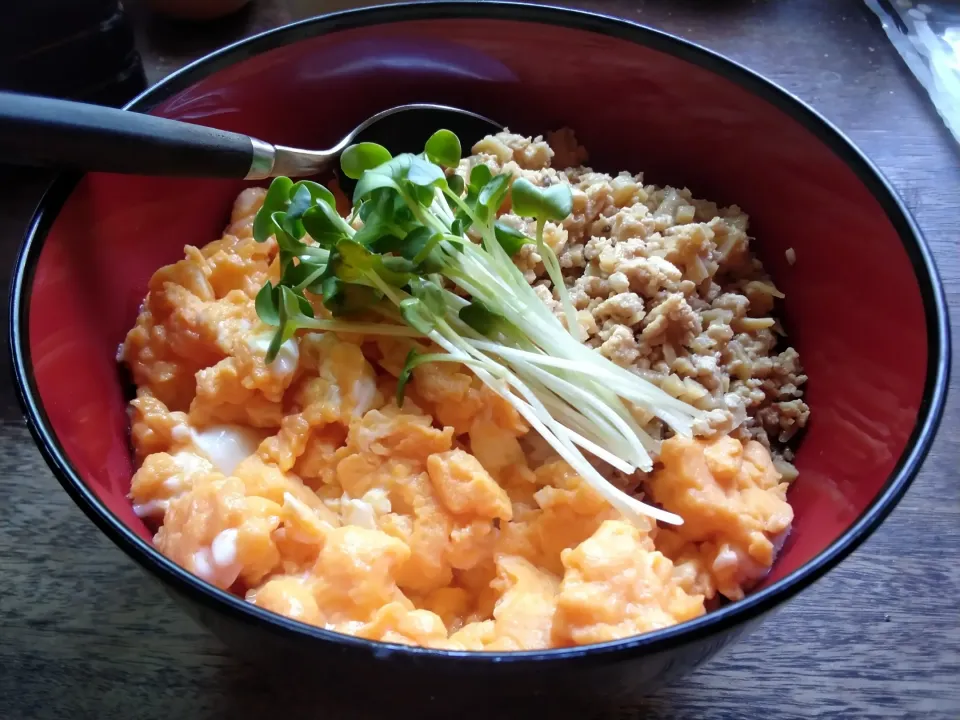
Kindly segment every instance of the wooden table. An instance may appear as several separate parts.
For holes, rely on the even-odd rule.
[[[80,513],[47,470],[24,427],[11,387],[3,386],[0,399],[0,718],[194,719],[305,715],[272,694],[256,671],[231,658],[216,640],[192,624],[167,597]],[[626,708],[617,717],[625,718],[960,717],[960,470],[960,415],[956,391],[924,469],[897,510],[859,551],[752,635],[679,686],[653,695],[642,708]],[[954,314],[954,334],[960,337],[960,161],[956,145],[861,0],[582,0],[574,4],[656,26],[706,45],[765,74],[824,113],[869,154],[904,197],[934,249]],[[193,58],[256,30],[353,4],[353,0],[260,0],[238,16],[201,30],[151,20],[135,7],[149,79],[154,81]],[[8,276],[17,245],[44,179],[41,173],[23,173],[14,184],[9,173],[0,180],[0,269]],[[958,389],[960,374],[954,367],[953,391]]]

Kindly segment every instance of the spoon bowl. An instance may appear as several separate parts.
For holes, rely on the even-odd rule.
[[[335,146],[327,151],[313,151],[273,145],[261,155],[264,168],[270,163],[268,172],[259,175],[252,168],[246,179],[261,179],[282,175],[293,178],[322,174],[336,169],[339,156],[349,145],[362,142],[372,142],[389,147],[394,154],[421,152],[428,138],[440,127],[453,131],[467,148],[487,135],[501,131],[503,126],[492,120],[476,113],[445,105],[422,103],[400,105],[377,113],[358,125]],[[340,173],[338,179],[341,188],[350,195],[357,182]]]

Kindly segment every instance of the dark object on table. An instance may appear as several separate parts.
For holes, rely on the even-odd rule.
[[[958,62],[960,51],[955,43],[960,21],[960,7],[954,2],[920,2],[913,6],[902,2],[892,3],[887,0],[866,0],[866,4],[877,16],[886,35],[926,93],[956,140],[960,143],[960,98]]]
[[[127,13],[118,0],[31,0],[10,3],[0,34],[0,89],[117,106],[124,104],[147,86],[140,56],[135,47],[133,31]]]
[[[125,496],[131,471],[123,394],[114,352],[133,320],[150,276],[161,264],[180,258],[184,243],[199,245],[219,236],[241,182],[143,180],[97,175],[63,179],[43,204],[17,264],[13,285],[11,340],[17,381],[32,432],[63,486],[98,526],[237,653],[275,673],[280,682],[312,690],[318,711],[336,718],[371,708],[416,712],[418,717],[455,717],[486,710],[494,719],[521,712],[536,718],[558,710],[595,717],[603,710],[637,704],[638,698],[687,673],[834,566],[871,534],[904,494],[926,453],[942,412],[950,353],[943,292],[926,245],[900,201],[870,163],[824,119],[774,86],[728,61],[669,36],[620,21],[563,10],[489,3],[446,3],[371,9],[323,18],[256,38],[232,50],[233,66],[223,69],[224,55],[164,81],[135,107],[294,144],[326,144],[371,112],[398,102],[433,100],[492,114],[518,132],[538,133],[567,124],[575,129],[599,168],[644,170],[650,182],[688,184],[697,194],[743,205],[751,215],[763,259],[787,297],[788,327],[807,363],[814,417],[796,457],[801,474],[790,494],[798,518],[772,575],[749,597],[682,625],[602,646],[515,654],[456,654],[365,642],[275,616],[200,581],[159,554]],[[279,112],[296,102],[299,112]]]

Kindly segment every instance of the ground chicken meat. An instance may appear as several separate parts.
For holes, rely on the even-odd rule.
[[[636,361],[640,353],[634,333],[630,328],[624,325],[616,325],[608,337],[599,348],[601,354],[623,367],[629,367]]]
[[[750,250],[747,215],[737,206],[722,208],[709,201],[694,198],[690,190],[646,184],[642,174],[609,175],[586,167],[589,157],[568,128],[532,139],[508,132],[486,138],[473,147],[474,155],[461,161],[460,173],[480,162],[543,186],[567,182],[572,191],[572,212],[559,226],[547,224],[543,238],[556,251],[586,344],[623,367],[635,369],[673,395],[709,412],[697,429],[707,437],[730,431],[743,441],[756,440],[772,451],[790,477],[788,442],[806,425],[810,410],[802,399],[806,379],[794,348],[777,349],[782,332],[772,313],[777,300],[783,297]],[[543,301],[565,323],[559,299],[534,246],[524,246],[514,260]],[[533,222],[505,212],[500,220],[532,236]],[[659,434],[651,419],[648,431]]]

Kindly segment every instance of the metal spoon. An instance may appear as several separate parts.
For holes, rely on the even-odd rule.
[[[498,123],[475,113],[448,106],[425,103],[403,105],[383,110],[364,121],[328,150],[307,150],[272,144],[250,136],[124,110],[69,101],[0,92],[0,163],[141,175],[262,179],[276,176],[305,177],[334,169],[341,152],[354,142],[373,141],[388,145],[392,152],[419,152],[427,138],[440,127],[456,132],[465,146],[503,128]]]

